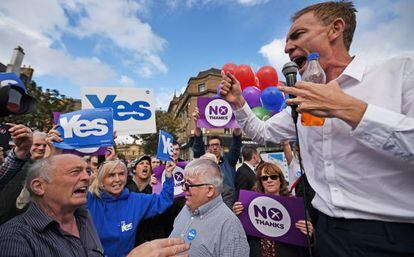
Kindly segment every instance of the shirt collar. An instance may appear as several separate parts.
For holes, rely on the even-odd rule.
[[[361,82],[367,65],[365,61],[360,57],[356,56],[354,56],[352,60],[345,69],[342,73],[343,74],[339,75],[337,79],[336,79],[339,84],[343,83],[345,80],[350,79],[350,78],[359,81],[357,82]]]
[[[198,208],[193,212],[189,209],[190,213],[192,213],[193,216],[205,216],[205,215],[213,210],[220,205],[223,201],[221,195],[219,195],[212,200],[206,203]]]
[[[254,166],[247,162],[243,162],[254,172],[255,172],[255,166]]]
[[[31,202],[29,207],[25,214],[24,213],[24,218],[27,224],[34,228],[36,230],[40,232],[44,231],[49,225],[54,224],[58,226],[59,226],[59,223],[52,218],[43,211],[33,202]],[[87,219],[88,215],[88,213],[87,209],[83,206],[76,209],[75,214],[74,212],[75,217],[79,217],[78,221],[83,222]]]

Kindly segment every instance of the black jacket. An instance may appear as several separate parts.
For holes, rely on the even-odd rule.
[[[237,169],[235,181],[236,192],[238,196],[239,194],[240,189],[251,190],[252,190],[256,180],[256,175],[254,171],[245,163],[244,163]]]

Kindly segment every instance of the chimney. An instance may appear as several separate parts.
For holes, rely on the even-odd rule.
[[[12,72],[16,74],[18,76],[20,76],[20,68],[22,64],[23,59],[25,54],[23,48],[20,46],[19,46],[14,49],[13,54],[11,59],[10,64],[7,65],[7,69],[6,72]]]

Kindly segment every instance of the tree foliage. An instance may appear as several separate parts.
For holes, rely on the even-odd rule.
[[[156,126],[157,132],[152,134],[136,135],[131,136],[136,139],[140,139],[145,153],[149,155],[154,155],[157,151],[159,135],[159,130],[163,130],[170,134],[175,138],[178,138],[178,135],[184,131],[184,128],[174,119],[174,115],[162,110],[156,110],[155,114],[156,120]]]
[[[41,86],[37,86],[36,82],[32,81],[27,86],[27,93],[37,100],[37,106],[36,110],[32,113],[18,116],[11,115],[7,117],[1,118],[1,122],[9,122],[19,124],[23,124],[29,127],[33,130],[38,130],[47,132],[53,125],[53,112],[59,112],[63,113],[70,112],[75,110],[80,109],[80,101],[72,98],[69,98],[64,95],[60,94],[58,90],[54,90],[46,89],[44,92]]]

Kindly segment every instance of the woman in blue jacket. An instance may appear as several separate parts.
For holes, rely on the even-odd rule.
[[[112,257],[122,257],[127,255],[134,247],[136,231],[141,220],[164,212],[173,203],[173,183],[172,172],[174,168],[174,163],[168,163],[166,170],[166,177],[161,194],[145,194],[129,192],[125,187],[127,175],[127,169],[124,163],[118,160],[104,162],[99,169],[95,179],[90,186],[87,198],[87,206],[95,224],[99,236],[104,249],[105,256]]]

